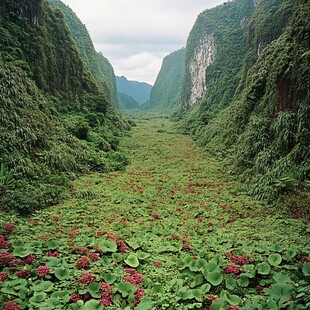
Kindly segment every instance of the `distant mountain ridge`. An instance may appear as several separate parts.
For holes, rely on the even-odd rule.
[[[123,76],[119,77],[120,76],[116,76],[116,84],[118,92],[125,94],[135,99],[140,105],[145,103],[150,99],[150,95],[152,87],[152,85],[142,82],[127,80],[127,78]]]

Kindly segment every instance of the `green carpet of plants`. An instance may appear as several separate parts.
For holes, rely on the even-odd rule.
[[[163,118],[135,119],[137,125],[129,136],[123,138],[121,148],[128,153],[131,162],[124,171],[90,175],[80,178],[68,185],[72,198],[61,204],[33,213],[28,219],[0,211],[0,309],[135,309],[139,310],[158,309],[250,309],[310,309],[310,265],[309,224],[296,214],[292,216],[247,196],[245,186],[232,178],[223,163],[213,158],[195,144],[190,137],[178,134],[173,123]]]

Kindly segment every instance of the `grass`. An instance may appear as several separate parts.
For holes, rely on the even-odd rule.
[[[0,263],[2,270],[0,305],[6,305],[11,301],[20,305],[22,309],[101,309],[105,306],[109,309],[218,309],[307,309],[307,281],[309,277],[309,224],[297,216],[293,218],[245,194],[245,185],[232,178],[223,164],[195,144],[190,137],[178,133],[174,124],[164,118],[145,118],[139,117],[131,135],[123,138],[121,147],[129,156],[131,162],[125,170],[106,174],[95,174],[82,177],[70,184],[72,198],[59,205],[35,213],[28,219],[1,213],[3,236]],[[17,273],[22,270],[29,270],[25,283]],[[40,273],[39,266],[48,266],[48,273],[44,278]],[[4,259],[4,252],[14,255],[15,259]],[[7,223],[13,224],[14,230],[8,229]],[[29,262],[29,255],[35,255],[35,259]]]

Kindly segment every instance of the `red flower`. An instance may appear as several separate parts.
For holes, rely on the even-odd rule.
[[[0,282],[2,282],[6,281],[6,280],[8,276],[9,275],[5,272],[0,272]]]
[[[230,252],[227,252],[226,255],[231,261],[232,262],[237,265],[241,265],[240,266],[248,264],[248,257],[246,255],[242,256],[236,257]]]
[[[227,266],[224,271],[225,273],[230,274],[234,274],[236,275],[240,273],[238,266],[234,265],[227,265]]]
[[[89,250],[87,248],[79,247],[74,247],[72,250],[73,252],[81,254],[84,254],[88,253]]]
[[[39,266],[36,270],[37,273],[43,278],[47,277],[46,276],[50,271],[49,267],[47,266]]]
[[[100,260],[100,258],[98,254],[96,253],[90,253],[87,255],[91,260],[96,261]]]
[[[79,269],[89,269],[90,265],[90,260],[85,256],[82,257],[76,261],[76,265],[78,268]]]
[[[31,265],[34,261],[36,257],[34,254],[31,254],[27,256],[23,261],[24,265],[25,264]]]
[[[53,251],[55,252],[50,251],[48,253],[47,251],[47,256],[52,257],[59,257],[59,255],[60,255],[58,251]]]
[[[227,208],[227,204],[222,204],[221,207],[222,209],[226,209]]]
[[[2,235],[0,235],[0,247],[1,249],[10,248],[11,246],[11,244],[9,242],[5,241],[5,237]]]
[[[216,295],[211,294],[210,293],[209,298],[208,300],[212,303],[219,297]]]
[[[161,268],[162,266],[162,264],[158,261],[157,260],[154,264],[155,267],[157,268]]]
[[[234,218],[231,218],[227,221],[230,223],[234,222],[238,219]]]
[[[126,253],[127,251],[127,247],[125,242],[121,240],[119,240],[118,242],[117,240],[117,244],[119,248],[119,249],[122,253]]]
[[[227,307],[227,309],[236,310],[240,310],[241,308],[240,307],[236,305],[237,306],[232,306],[228,304]]]
[[[306,262],[310,262],[310,258],[306,256],[303,256],[301,260],[303,263]]]
[[[101,282],[100,285],[103,291],[102,291],[101,295],[101,299],[99,300],[102,304],[105,308],[106,307],[110,306],[113,298],[114,297],[112,293],[113,287],[108,284],[104,282]]]
[[[3,229],[7,231],[8,232],[10,232],[14,230],[14,225],[11,223],[6,223],[4,224],[3,225]]]
[[[21,310],[21,306],[18,304],[14,302],[10,302],[8,303],[4,306],[3,310]]]
[[[155,219],[158,219],[159,218],[159,214],[155,213],[153,215],[152,213],[152,217]]]
[[[72,294],[70,297],[70,301],[71,303],[75,303],[80,300],[81,300],[83,299],[79,296],[75,294]]]
[[[127,268],[126,270],[125,268],[126,274],[126,276],[124,278],[124,282],[128,282],[134,285],[136,285],[142,283],[144,280],[141,274],[140,274],[133,268]]]
[[[25,269],[22,270],[18,271],[17,270],[16,275],[20,278],[27,279],[31,277],[31,272],[29,270]]]
[[[78,280],[79,282],[87,285],[96,281],[96,277],[95,276],[94,277],[92,273],[88,273],[78,278]]]
[[[13,255],[7,252],[0,252],[0,267],[4,267],[9,266],[16,265],[18,261],[16,257]]]
[[[198,220],[200,222],[204,219],[201,217],[199,217]]]
[[[126,221],[122,220],[118,221],[124,226],[128,225],[126,223]]]

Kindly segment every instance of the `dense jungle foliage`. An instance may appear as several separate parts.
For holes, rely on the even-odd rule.
[[[122,154],[116,151],[119,137],[124,129],[128,126],[114,110],[108,97],[83,59],[71,35],[63,14],[58,8],[52,9],[47,1],[43,0],[26,1],[22,0],[14,1],[5,0],[0,3],[0,116],[0,183],[1,207],[10,210],[16,210],[22,214],[50,205],[62,199],[69,179],[80,173],[93,170],[105,171],[123,166],[127,159]]]
[[[102,89],[114,106],[117,106],[116,84],[114,71],[111,65],[108,60],[104,57],[102,53],[96,51],[93,43],[88,32],[86,27],[71,9],[69,6],[65,5],[62,1],[58,0],[48,0],[53,7],[58,8],[64,13],[67,24],[78,49],[83,60],[99,86]]]
[[[122,110],[132,110],[139,109],[140,105],[139,104],[133,97],[121,92],[118,92],[118,97],[119,105]]]
[[[201,31],[214,31],[220,35],[218,39],[218,50],[213,64],[206,69],[206,77],[208,88],[204,98],[187,114],[184,126],[204,145],[207,145],[209,149],[231,159],[234,164],[234,170],[243,175],[244,181],[252,183],[252,194],[259,198],[272,199],[293,190],[298,191],[301,197],[290,202],[292,206],[300,205],[304,212],[308,211],[306,194],[309,183],[309,78],[310,74],[309,33],[309,5],[304,1],[267,1],[263,0],[258,3],[250,18],[251,1],[236,1],[204,12],[199,17],[188,41],[187,57],[190,57],[192,43]],[[236,29],[230,34],[230,25],[235,25]],[[225,38],[232,41],[225,44]],[[243,14],[234,14],[239,11]]]
[[[184,48],[170,54],[164,58],[161,68],[154,85],[152,88],[150,96],[150,101],[144,108],[148,110],[159,110],[162,112],[171,112],[171,110],[178,108],[180,104],[180,95],[184,70],[185,54],[185,50]]]

